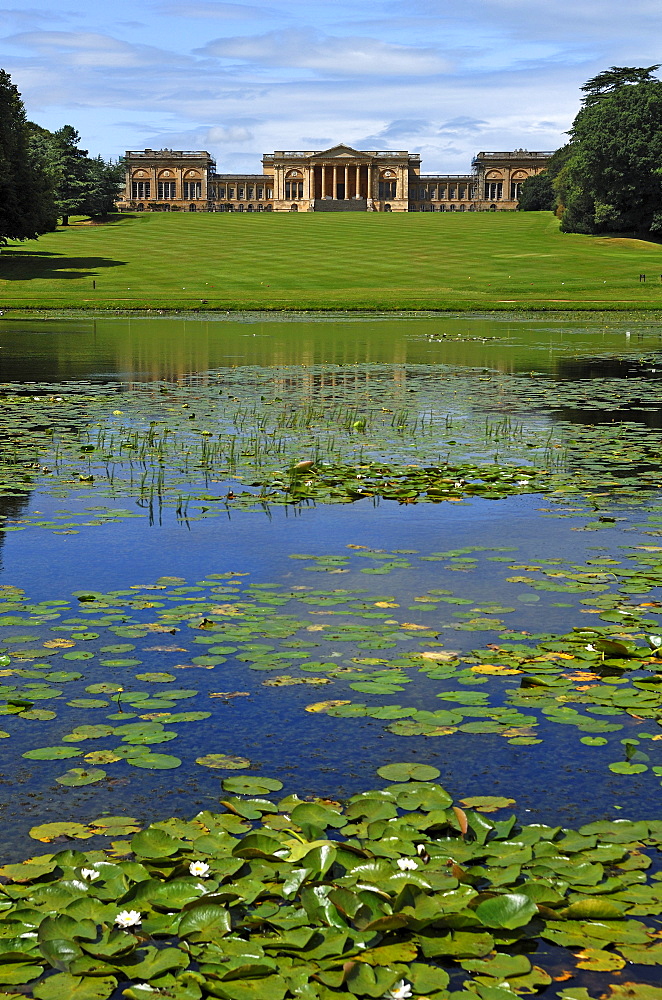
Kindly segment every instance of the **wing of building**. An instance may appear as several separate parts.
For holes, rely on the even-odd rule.
[[[516,210],[520,186],[526,178],[545,170],[553,152],[532,152],[522,149],[506,152],[478,152],[468,174],[421,174],[421,155],[402,151],[356,150],[342,143],[323,151],[278,151],[262,156],[262,174],[218,174],[212,156],[206,151],[147,150],[126,152],[126,188],[117,208],[121,211],[279,211],[379,211],[383,212]]]

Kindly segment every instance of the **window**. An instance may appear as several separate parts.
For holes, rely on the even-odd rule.
[[[143,181],[135,182],[132,183],[132,199],[150,199],[150,181]]]
[[[485,200],[501,200],[503,188],[503,181],[497,182],[486,182],[485,187]]]
[[[455,185],[450,185],[448,195],[449,199],[454,200],[457,198],[457,189]]]
[[[461,200],[466,199],[467,194],[467,190],[466,185],[460,185],[459,190],[459,197]]]
[[[248,200],[252,200],[254,197],[254,187],[255,186],[251,185],[247,187],[247,194],[246,196]]]
[[[245,190],[244,186],[242,185],[243,186],[238,186],[237,191],[237,199],[241,201],[244,200]]]
[[[440,201],[446,198],[446,185],[439,185],[438,193],[438,197]]]
[[[285,200],[298,199],[303,199],[303,181],[285,181]]]
[[[176,183],[173,181],[158,181],[158,200],[167,199],[176,199]]]
[[[235,196],[235,190],[233,186],[229,186],[228,189],[228,194],[227,196],[229,200],[234,200]]]
[[[218,186],[217,190],[219,199],[224,199],[226,196],[226,189],[224,185],[222,186]]]
[[[394,199],[397,197],[396,190],[397,181],[381,181],[380,179],[378,186],[378,196],[379,200]]]
[[[183,186],[184,190],[183,198],[186,200],[192,199],[201,198],[201,181],[193,181],[191,182],[184,182]]]
[[[273,190],[271,187],[267,187],[266,190],[266,198],[269,200],[273,198]]]
[[[264,190],[263,186],[259,185],[257,187],[257,192],[256,196],[258,200],[263,200]]]

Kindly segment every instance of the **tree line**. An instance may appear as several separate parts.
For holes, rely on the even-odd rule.
[[[43,233],[54,230],[59,219],[66,226],[72,214],[102,216],[112,211],[123,177],[124,170],[122,162],[107,162],[100,156],[91,158],[86,150],[79,147],[80,137],[74,126],[68,125],[52,132],[28,120],[19,91],[6,71],[0,69],[0,247],[10,240],[34,239]]]
[[[582,88],[583,96],[580,109],[569,132],[570,141],[553,155],[546,171],[525,181],[521,190],[519,210],[553,210],[559,217],[562,232],[587,234],[614,233],[656,236],[662,232],[662,82],[654,74],[662,64],[646,67],[612,67],[587,81]]]

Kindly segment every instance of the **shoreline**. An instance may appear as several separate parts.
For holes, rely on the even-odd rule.
[[[657,317],[662,310],[662,305],[643,308],[629,308],[605,305],[593,306],[574,304],[570,309],[567,303],[562,306],[517,306],[509,302],[507,308],[465,308],[456,305],[452,308],[426,309],[405,308],[397,309],[363,307],[338,309],[326,307],[289,308],[241,307],[170,308],[154,307],[135,308],[109,307],[102,308],[81,306],[73,307],[6,307],[0,311],[0,323],[25,318],[45,320],[95,318],[185,319],[209,321],[235,321],[243,319],[280,321],[356,319],[445,319],[463,317],[486,317],[522,320],[549,316],[560,317],[614,315],[637,318]]]

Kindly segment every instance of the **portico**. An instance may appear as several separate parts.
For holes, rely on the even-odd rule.
[[[342,143],[324,151],[276,151],[263,157],[263,170],[274,177],[274,211],[332,211],[336,210],[406,211],[408,203],[408,178],[411,170],[420,170],[420,156],[403,151],[358,151]],[[343,205],[330,205],[329,202],[351,203]]]

